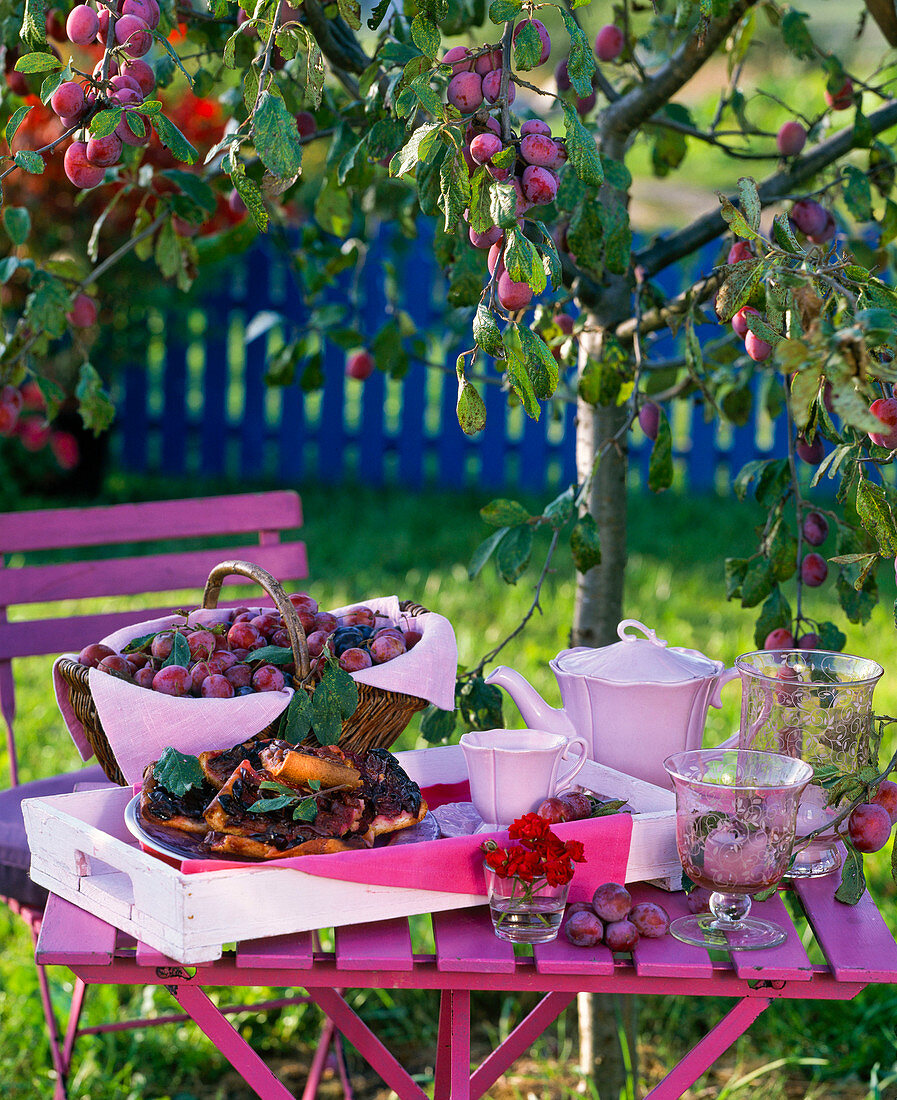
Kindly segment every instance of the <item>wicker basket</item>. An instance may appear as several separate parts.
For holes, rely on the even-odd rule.
[[[402,733],[413,715],[427,706],[427,701],[419,697],[388,691],[358,682],[359,703],[352,716],[344,721],[339,744],[342,748],[362,752],[375,748],[389,748]],[[232,575],[245,576],[260,585],[272,599],[280,612],[289,637],[297,675],[302,679],[308,674],[310,663],[304,630],[295,609],[280,584],[267,571],[252,563],[232,560],[221,563],[211,571],[203,596],[202,609],[215,609],[224,579]],[[99,762],[109,779],[121,785],[126,783],[99,718],[89,685],[88,668],[75,660],[61,659],[57,667],[59,674],[68,687],[72,707]],[[412,617],[425,613],[427,609],[409,601],[401,601],[400,606],[403,613]],[[275,736],[280,718],[256,736]],[[306,743],[315,743],[312,737]]]

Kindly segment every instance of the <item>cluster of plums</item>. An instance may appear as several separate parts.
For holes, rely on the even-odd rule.
[[[576,902],[567,907],[563,929],[566,939],[575,946],[590,947],[603,942],[611,951],[631,952],[642,938],[657,939],[667,935],[671,919],[664,908],[653,902],[641,902],[634,904],[629,891],[621,884],[607,881],[596,889],[590,902]]]
[[[101,643],[90,644],[79,655],[79,663],[155,691],[175,697],[230,698],[256,692],[277,691],[293,685],[294,664],[276,664],[252,654],[272,647],[289,648],[291,642],[278,609],[251,610],[237,607],[226,621],[205,626],[178,626],[138,639],[119,653]],[[393,660],[414,647],[423,635],[410,622],[403,630],[362,604],[338,616],[319,610],[317,602],[304,592],[289,596],[305,632],[314,677],[321,677],[327,657],[335,658],[345,671],[352,672]],[[183,657],[179,662],[170,660],[179,635],[183,638]]]

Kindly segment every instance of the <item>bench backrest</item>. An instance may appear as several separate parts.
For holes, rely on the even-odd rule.
[[[135,610],[9,621],[7,609],[29,604],[101,597],[131,596],[189,589],[196,592],[194,603],[198,603],[208,574],[221,560],[244,559],[258,564],[282,582],[308,576],[306,546],[299,540],[281,541],[281,536],[302,526],[301,498],[293,491],[268,492],[192,499],[0,514],[0,708],[5,718],[13,784],[17,781],[14,734],[15,700],[11,661],[15,657],[75,652],[122,627],[176,611],[170,604]],[[54,559],[64,555],[66,560],[33,565],[21,556],[52,550]],[[98,558],[89,554],[99,547],[128,547],[123,556]],[[151,545],[177,541],[176,549]],[[146,553],[134,553],[132,544],[141,544]],[[252,583],[234,576],[233,583]]]

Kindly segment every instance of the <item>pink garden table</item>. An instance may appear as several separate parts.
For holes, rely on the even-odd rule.
[[[789,939],[776,949],[720,956],[669,938],[643,941],[631,955],[612,955],[605,947],[575,948],[562,939],[521,954],[494,936],[486,907],[432,914],[432,937],[421,951],[416,941],[427,918],[402,918],[335,929],[333,951],[320,950],[315,932],[242,942],[217,961],[187,968],[128,938],[96,917],[52,895],[37,946],[38,962],[65,965],[87,983],[163,985],[263,1100],[290,1100],[291,1095],[221,1013],[203,987],[300,987],[402,1100],[427,1100],[424,1091],[350,1007],[340,992],[348,988],[431,989],[440,993],[434,1100],[475,1100],[488,1089],[582,991],[731,998],[735,1005],[649,1094],[650,1100],[672,1100],[682,1095],[776,998],[850,1000],[871,983],[897,982],[897,944],[868,893],[855,908],[834,901],[835,877],[798,882],[792,894],[795,921],[780,895],[755,906],[759,912],[786,925]],[[542,993],[542,999],[483,1063],[471,1071],[471,998],[479,989]],[[641,885],[631,889],[638,900],[659,900],[674,917],[686,911],[684,897]],[[804,949],[800,932],[805,918],[817,948]]]

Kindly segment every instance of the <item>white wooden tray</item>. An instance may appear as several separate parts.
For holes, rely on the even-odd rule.
[[[141,848],[125,826],[124,811],[133,794],[130,788],[113,788],[25,800],[22,806],[32,855],[31,876],[35,882],[185,965],[219,959],[224,943],[483,904],[479,895],[380,886],[332,880],[266,864],[249,864],[238,869],[186,874]],[[626,882],[652,880],[676,889],[682,880],[675,840],[675,799],[673,793],[589,761],[577,776],[578,783],[598,793],[627,799],[635,811]],[[463,753],[458,745],[395,754],[409,775],[422,786],[463,781],[468,778]]]

